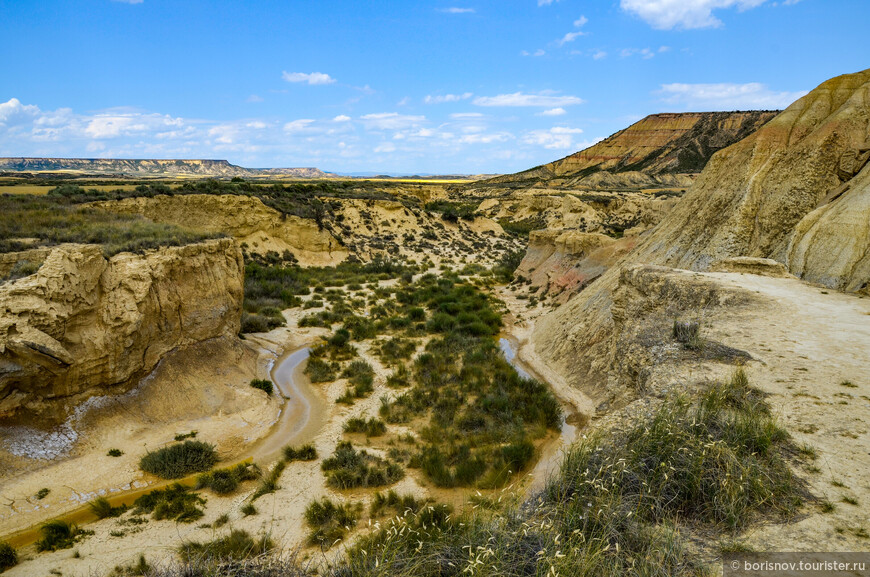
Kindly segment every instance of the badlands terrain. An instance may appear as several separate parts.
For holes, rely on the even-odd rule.
[[[870,551],[870,379],[870,70],[830,79],[783,111],[654,114],[584,151],[521,173],[471,182],[403,180],[340,180],[318,172],[252,171],[220,161],[104,161],[53,159],[2,159],[0,247],[0,570],[9,575],[689,575],[717,573],[723,553],[738,551]]]

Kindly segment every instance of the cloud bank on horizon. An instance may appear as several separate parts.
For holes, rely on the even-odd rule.
[[[807,70],[807,43],[800,41],[801,29],[823,30],[819,18],[842,18],[831,5],[821,14],[812,0],[620,0],[616,10],[572,0],[506,0],[515,9],[483,0],[456,5],[408,6],[387,12],[368,11],[347,0],[341,3],[343,19],[336,19],[338,8],[310,7],[305,19],[311,30],[295,28],[277,41],[262,30],[231,43],[214,41],[207,25],[193,21],[188,27],[188,64],[203,64],[205,71],[190,66],[164,71],[156,65],[141,72],[152,84],[130,74],[115,77],[99,69],[85,81],[73,82],[50,60],[51,46],[33,54],[31,66],[46,66],[45,79],[35,80],[30,69],[12,64],[0,92],[0,156],[45,156],[222,158],[247,166],[314,166],[333,171],[451,172],[506,172],[524,169],[582,149],[645,115],[661,111],[782,109],[833,73],[853,70]],[[166,6],[141,0],[87,0],[130,41],[113,45],[105,70],[116,57],[133,65],[160,58],[160,47],[145,40],[155,34],[177,52],[172,31],[160,32]],[[58,32],[21,2],[12,6],[17,27],[0,23],[0,33],[13,40],[42,29],[44,38]],[[276,3],[269,18],[279,28],[298,15]],[[240,27],[251,22],[252,12],[230,5],[221,6]],[[108,31],[85,26],[83,31],[61,30],[59,43],[88,32],[105,41]],[[67,41],[71,59],[89,51]],[[860,25],[839,32],[839,37],[860,36]],[[782,53],[788,51],[795,62],[783,67]]]

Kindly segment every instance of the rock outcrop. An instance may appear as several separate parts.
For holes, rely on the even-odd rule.
[[[349,254],[336,238],[326,230],[319,228],[315,221],[291,215],[285,215],[267,206],[258,197],[231,195],[192,194],[187,195],[159,195],[152,197],[135,197],[122,200],[94,203],[97,207],[110,212],[141,215],[153,221],[188,227],[210,232],[221,232],[229,234],[245,245],[248,252],[264,255],[271,250],[279,254],[289,250],[301,265],[334,265],[344,260]]]
[[[632,264],[642,263],[706,271],[713,263],[736,257],[774,259],[802,278],[845,290],[865,290],[870,276],[867,243],[870,168],[864,163],[870,126],[870,70],[828,80],[743,141],[715,154],[696,182],[671,213],[643,238],[635,250],[574,298],[537,322],[533,337],[538,355],[573,384],[602,401],[619,394],[618,378],[612,370],[615,347],[614,294],[627,279],[622,273]],[[667,283],[658,298],[668,299]]]
[[[642,188],[652,186],[688,186],[692,180],[690,176],[700,172],[714,153],[750,135],[774,117],[779,111],[750,111],[744,112],[666,113],[650,115],[623,130],[588,148],[551,163],[522,172],[495,178],[477,185],[503,185],[533,181],[558,181],[559,186],[573,188]]]
[[[218,239],[185,246],[156,249],[143,255],[122,253],[106,259],[97,245],[63,245],[53,248],[36,273],[0,286],[0,417],[8,417],[20,409],[49,414],[66,400],[74,401],[115,387],[122,389],[153,369],[165,354],[176,348],[216,337],[238,335],[243,294],[244,266],[240,249],[232,239]]]
[[[557,302],[563,302],[575,294],[601,275],[621,257],[634,247],[637,239],[633,237],[617,240],[602,234],[581,232],[574,230],[548,230],[531,231],[527,251],[515,274],[529,280],[531,287],[540,290],[539,296],[551,296],[556,297]]]

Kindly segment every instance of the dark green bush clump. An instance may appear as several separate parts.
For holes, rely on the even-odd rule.
[[[140,461],[140,468],[144,471],[158,476],[165,479],[174,479],[181,478],[191,473],[209,471],[219,460],[214,445],[199,441],[186,441],[180,444],[172,445],[146,454]]]
[[[255,379],[251,381],[250,386],[257,389],[264,391],[267,395],[271,395],[273,391],[273,383],[269,380],[259,379]]]
[[[309,537],[310,544],[328,548],[338,541],[344,538],[348,530],[355,526],[359,518],[359,514],[362,508],[360,504],[347,503],[336,504],[325,496],[322,500],[311,502],[306,509],[304,516],[306,523],[311,530]]]
[[[103,519],[113,517],[118,517],[130,508],[126,505],[122,505],[114,508],[107,499],[103,497],[100,497],[88,503],[88,507],[95,516],[99,519]]]
[[[0,542],[0,573],[18,564],[18,557],[14,548],[5,542]]]
[[[114,457],[119,457],[123,455],[123,451],[120,450],[116,448],[112,448],[107,452],[107,456]]]
[[[49,492],[50,494],[50,489],[46,488],[41,488],[35,495],[35,497],[39,500],[41,500],[48,496]]]
[[[232,467],[223,469],[216,470],[202,474],[197,477],[196,489],[207,488],[219,494],[228,494],[234,492],[242,482],[259,479],[261,475],[260,469],[254,464],[241,463]]]
[[[284,456],[286,460],[291,462],[296,460],[303,461],[309,461],[316,460],[318,455],[315,447],[311,444],[307,444],[299,447],[288,446],[284,448]]]
[[[337,379],[337,375],[335,369],[327,362],[319,358],[311,357],[308,361],[304,371],[308,376],[312,383],[331,382]]]
[[[340,442],[337,447],[333,456],[324,461],[321,467],[327,478],[327,485],[339,489],[348,489],[360,487],[376,487],[392,484],[404,477],[404,472],[399,464],[369,454],[365,451],[356,451],[350,442]]]
[[[399,495],[395,491],[391,490],[384,494],[378,491],[375,495],[370,506],[370,515],[373,517],[381,516],[391,509],[395,515],[403,515],[407,512],[416,513],[426,505],[427,501],[419,501],[411,494]]]
[[[256,540],[245,530],[233,530],[229,535],[206,543],[192,542],[186,542],[178,548],[178,553],[184,562],[190,563],[205,559],[212,561],[222,561],[246,559],[266,554],[274,548],[274,543],[268,537],[264,536]]]
[[[367,420],[362,418],[350,418],[345,424],[343,428],[345,433],[362,433],[369,437],[377,437],[386,434],[386,426],[380,419],[372,418]]]
[[[53,551],[70,548],[85,536],[94,534],[94,532],[80,529],[76,524],[67,522],[62,520],[54,520],[44,523],[40,528],[42,538],[36,544],[37,551],[41,552],[48,551]]]
[[[158,489],[141,496],[134,501],[135,514],[151,513],[154,520],[173,520],[183,523],[189,523],[204,517],[204,512],[199,508],[207,502],[196,493],[192,492],[190,487],[176,483],[165,489]]]

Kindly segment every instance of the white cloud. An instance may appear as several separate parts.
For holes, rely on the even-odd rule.
[[[714,110],[757,109],[778,109],[786,107],[799,98],[805,95],[807,91],[788,92],[788,91],[777,92],[760,83],[747,83],[743,84],[729,83],[699,84],[674,83],[662,85],[660,93],[663,94],[663,101],[683,109]]]
[[[560,116],[566,114],[566,110],[560,106],[556,108],[549,109],[540,113],[541,116]]]
[[[10,124],[14,124],[19,120],[23,120],[28,117],[33,117],[39,114],[39,108],[34,105],[24,105],[16,98],[12,98],[4,103],[0,103],[0,127]]]
[[[409,128],[418,125],[426,120],[426,116],[403,115],[394,112],[392,113],[377,113],[364,115],[360,117],[365,123],[367,128],[381,130],[399,130]]]
[[[265,129],[268,125],[264,122],[260,121],[251,121],[253,122],[249,122],[244,125],[248,128],[259,130]]]
[[[675,28],[692,29],[714,27],[719,27],[723,23],[713,15],[713,10],[719,9],[736,8],[742,11],[757,7],[768,0],[621,0],[621,8],[641,18],[654,28],[667,30]]]
[[[543,49],[538,49],[533,53],[531,53],[525,50],[521,51],[520,55],[525,56],[532,56],[537,57],[544,56],[547,52]]]
[[[648,48],[626,48],[621,50],[620,55],[623,58],[627,58],[632,56],[637,55],[644,59],[650,59],[655,56],[655,52]]]
[[[337,81],[328,74],[318,72],[306,73],[295,72],[291,73],[284,71],[281,76],[285,81],[293,83],[306,83],[310,85],[323,85],[333,83]]]
[[[578,30],[578,31],[571,32],[567,33],[559,40],[557,42],[559,46],[563,46],[564,44],[572,42],[578,37],[585,35],[586,33]],[[578,19],[573,22],[575,28],[581,28],[588,23],[588,19],[584,16],[582,16]]]
[[[556,107],[581,104],[584,101],[578,97],[572,96],[559,96],[548,93],[528,94],[520,92],[509,94],[505,94],[489,97],[479,97],[473,100],[473,104],[480,106],[530,107]]]
[[[567,43],[573,42],[577,37],[585,35],[585,33],[581,31],[576,31],[578,32],[573,32],[567,33],[557,42],[561,46]]]
[[[554,1],[557,2],[560,0],[537,0],[537,4],[539,7],[544,6],[548,6],[554,3]]]
[[[472,97],[474,93],[468,92],[461,94],[448,94],[431,96],[433,95],[427,95],[424,99],[425,104],[437,104],[451,102],[457,102],[462,100],[466,100]]]
[[[246,102],[251,103],[256,103],[263,102],[263,98],[255,94],[251,94],[246,100]]]
[[[285,132],[292,133],[297,133],[306,131],[310,129],[312,124],[315,122],[313,119],[300,119],[292,121],[285,124],[283,128]]]
[[[374,150],[375,153],[388,153],[396,151],[396,146],[392,143],[388,142],[378,145]]]
[[[142,4],[145,0],[112,0],[112,1],[120,3],[124,3],[134,5],[138,4]]]
[[[332,118],[333,122],[347,122],[351,120],[351,117],[350,117],[346,115],[339,115]]]
[[[595,60],[599,60],[603,59],[607,57],[607,52],[602,50],[598,50],[593,53],[592,58]]]
[[[462,14],[475,13],[475,9],[471,8],[450,7],[450,8],[441,9],[438,11],[451,14]]]
[[[484,114],[475,112],[467,112],[463,113],[453,113],[449,116],[454,119],[476,118],[480,118]]]
[[[457,142],[464,144],[489,144],[497,142],[504,142],[514,138],[512,134],[505,132],[499,132],[501,133],[485,134],[479,133],[467,134],[459,138]]]
[[[524,142],[532,145],[541,146],[547,149],[568,149],[572,148],[574,135],[578,135],[583,133],[582,129],[563,127],[554,127],[547,130],[535,130],[527,132],[524,136]]]

